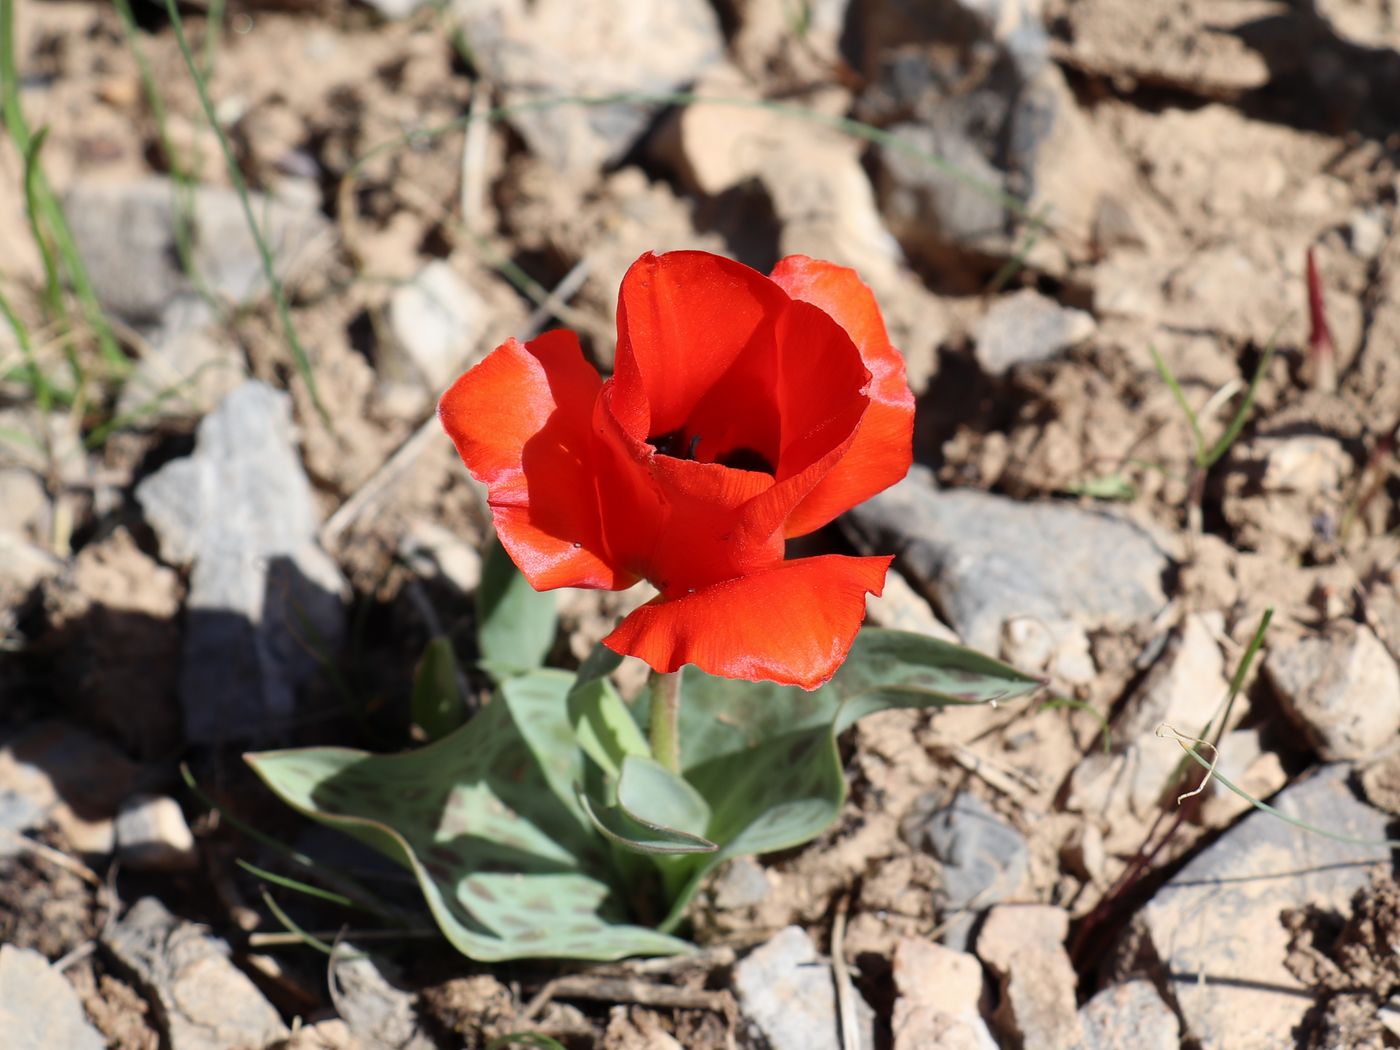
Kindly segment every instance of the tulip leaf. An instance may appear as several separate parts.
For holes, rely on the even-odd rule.
[[[692,785],[649,757],[633,754],[624,759],[615,787],[615,803],[607,804],[580,789],[579,795],[595,827],[618,846],[638,852],[657,854],[712,853],[719,847],[704,836],[711,819],[710,806]]]
[[[650,748],[631,714],[606,676],[621,663],[621,657],[600,644],[580,669],[567,698],[567,712],[579,746],[600,768],[607,778],[617,779],[624,761],[629,755],[650,756]]]
[[[439,739],[459,727],[465,721],[467,713],[459,685],[459,671],[451,643],[446,637],[438,637],[429,642],[417,666],[411,700],[411,715],[413,722],[421,728],[429,740]]]
[[[835,820],[845,799],[845,781],[835,737],[858,718],[882,710],[905,707],[930,708],[1011,699],[1037,690],[1043,683],[987,656],[927,636],[868,627],[859,634],[846,662],[828,684],[811,692],[770,683],[748,683],[715,678],[688,666],[682,673],[681,698],[682,765],[685,777],[710,804],[712,815],[706,836],[721,846],[715,853],[690,858],[690,878],[673,898],[672,911],[660,928],[670,931],[679,923],[690,898],[708,872],[729,857],[789,848],[815,838]]]
[[[536,591],[519,571],[498,539],[493,538],[484,555],[481,579],[476,592],[476,604],[480,665],[499,681],[513,674],[526,672],[541,667],[554,642],[557,631],[557,614],[554,595]]]
[[[688,949],[684,941],[626,921],[625,896],[605,842],[590,831],[574,801],[565,806],[552,782],[573,760],[555,758],[552,775],[543,768],[536,749],[573,738],[563,708],[569,677],[554,671],[511,681],[511,695],[502,694],[456,731],[422,749],[382,757],[342,748],[293,749],[246,756],[252,768],[283,800],[314,819],[355,836],[411,869],[438,924],[456,949],[481,962],[544,956],[607,961],[635,954],[673,954]],[[530,724],[530,741],[521,730],[520,721]]]
[[[830,683],[844,705],[834,725],[838,734],[866,714],[894,708],[925,708],[998,702],[1025,696],[1045,686],[1045,681],[1018,671],[1001,662],[970,649],[922,634],[868,627],[860,632],[847,658]]]

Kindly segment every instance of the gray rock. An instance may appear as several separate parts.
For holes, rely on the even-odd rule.
[[[344,582],[334,563],[315,542],[318,517],[310,486],[294,447],[288,396],[252,380],[227,397],[199,426],[193,456],[171,462],[138,486],[137,497],[160,542],[164,560],[191,568],[180,692],[187,740],[200,743],[256,739],[276,733],[294,712],[296,690],[318,671],[317,651],[333,654],[344,631]]]
[[[715,907],[722,910],[732,910],[755,906],[768,897],[771,888],[766,872],[753,857],[738,857],[726,863],[711,882],[711,893]]]
[[[997,301],[979,323],[974,332],[976,358],[983,371],[991,375],[1000,375],[1017,365],[1048,360],[1089,339],[1097,329],[1091,315],[1083,311],[1064,307],[1032,289],[1025,289]]]
[[[289,1034],[278,1013],[243,972],[229,960],[227,945],[198,926],[175,917],[156,899],[148,896],[136,902],[124,917],[101,934],[103,943],[156,1000],[160,1023],[171,1050],[229,1050],[233,1047],[262,1047]]]
[[[1064,910],[1048,905],[1004,904],[991,909],[977,938],[977,954],[1001,982],[1001,1001],[994,1019],[1013,1044],[1036,1050],[1066,1050],[1077,1045],[1084,1036],[1075,1001],[1076,975],[1064,945],[1070,918]]]
[[[166,178],[153,178],[127,183],[79,183],[65,198],[66,212],[94,289],[103,306],[134,326],[160,325],[174,299],[198,296],[198,285],[183,269],[179,248],[175,184]],[[193,269],[210,293],[236,304],[248,302],[269,292],[258,251],[237,194],[229,188],[199,187],[191,198],[190,258]],[[254,193],[249,201],[274,259],[274,270],[282,281],[295,279],[325,254],[331,243],[331,223],[305,201],[275,199]]]
[[[1015,195],[1053,211],[1052,224],[1087,236],[1108,178],[1120,167],[1077,109],[1061,73],[1049,59],[1048,38],[1032,4],[1017,0],[956,0],[922,5],[901,0],[872,0],[857,7],[857,33],[864,43],[861,68],[872,84],[862,97],[858,115],[893,132],[896,143],[878,148],[876,178],[887,222],[907,250],[937,268],[974,256],[1003,255],[1014,250],[1018,211],[1008,201]]]
[[[21,467],[0,467],[0,533],[21,534],[35,525],[49,505],[48,497],[43,483],[34,471]]]
[[[897,552],[909,572],[930,592],[965,645],[995,653],[1005,624],[1020,617],[1038,619],[1053,631],[1067,622],[1083,629],[1127,629],[1150,621],[1166,603],[1161,581],[1170,559],[1146,531],[1122,519],[1064,503],[1023,502],[971,490],[937,491],[928,472],[916,467],[905,480],[852,511],[851,522],[858,538],[874,549]]]
[[[170,417],[204,415],[248,378],[245,358],[226,330],[212,323],[213,313],[205,302],[180,296],[167,307],[161,325],[149,334],[150,353],[143,355],[121,389],[117,408],[118,414],[128,418],[133,426],[148,425]]]
[[[969,909],[982,910],[1014,896],[1029,872],[1030,852],[1024,836],[975,795],[962,791],[949,802],[941,792],[923,796],[903,821],[900,833],[911,846],[929,853],[941,862],[940,907],[948,912]]]
[[[13,626],[9,619],[21,599],[42,581],[57,575],[63,568],[63,562],[48,552],[30,543],[17,534],[0,528],[0,625]]]
[[[348,958],[337,957],[330,969],[333,998],[337,1011],[347,1024],[351,1034],[370,1046],[392,1047],[396,1050],[432,1050],[436,1044],[420,1030],[414,995],[391,982],[398,972],[389,961],[358,953],[352,945],[345,945]]]
[[[1371,629],[1348,620],[1333,624],[1325,636],[1307,637],[1275,647],[1264,662],[1264,671],[1290,717],[1306,734],[1321,758],[1328,761],[1365,758],[1392,742],[1400,730],[1400,669]]]
[[[573,0],[459,0],[455,9],[484,77],[501,88],[506,104],[518,106],[543,98],[595,97],[626,93],[655,94],[675,91],[691,82],[723,56],[724,42],[714,9],[704,0],[656,0],[643,4],[625,0],[607,0],[582,6]],[[565,105],[517,109],[507,117],[534,153],[564,175],[588,173],[622,158],[656,117],[658,104],[619,102],[602,105]]]
[[[477,348],[487,320],[489,308],[481,296],[461,279],[448,262],[436,260],[423,268],[412,280],[395,291],[389,305],[390,326],[398,346],[403,350],[413,374],[402,378],[424,386],[436,398],[447,384],[471,364],[472,351]]]
[[[1353,894],[1377,872],[1389,870],[1390,852],[1384,844],[1389,817],[1357,800],[1346,782],[1351,767],[1336,763],[1282,792],[1272,804],[1288,816],[1370,845],[1339,841],[1306,831],[1263,812],[1253,813],[1189,863],[1144,907],[1135,920],[1145,948],[1156,954],[1160,983],[1175,1003],[1185,1026],[1184,1039],[1196,1039],[1205,1050],[1246,1050],[1294,1047],[1293,1031],[1313,1004],[1311,994],[1285,965],[1290,937],[1280,918],[1282,911],[1311,905],[1346,915]]]
[[[101,1050],[107,1043],[87,1019],[77,993],[61,973],[53,969],[43,955],[35,951],[6,944],[0,946],[0,1030],[6,1050]]]
[[[198,867],[199,859],[193,836],[178,804],[171,798],[163,796],[138,795],[128,799],[119,810],[115,825],[115,836],[118,859],[128,868],[147,871],[186,871]]]
[[[842,1050],[833,975],[829,964],[819,959],[812,941],[802,928],[790,925],[747,956],[735,967],[733,983],[743,1015],[760,1033],[772,1050]],[[874,1013],[857,992],[856,999],[859,1020],[858,1045],[868,1050],[874,1046]]]
[[[1079,1011],[1084,1039],[1076,1045],[1076,1050],[1176,1050],[1180,1045],[1180,1023],[1149,980],[1134,980],[1099,991]]]

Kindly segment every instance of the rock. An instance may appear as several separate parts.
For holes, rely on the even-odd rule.
[[[1265,749],[1263,732],[1258,728],[1236,729],[1225,734],[1220,743],[1217,769],[1220,775],[1254,798],[1266,800],[1287,785],[1289,778],[1278,753]],[[1211,827],[1225,827],[1253,808],[1250,802],[1225,787],[1216,779],[1208,787],[1200,815],[1201,823]]]
[[[173,417],[206,414],[247,378],[248,372],[243,353],[232,341],[227,331],[209,322],[213,314],[202,301],[178,299],[166,310],[163,323],[149,338],[150,353],[141,358],[121,388],[116,411],[134,426],[148,425]]]
[[[1015,253],[1021,217],[1044,208],[1051,227],[1067,234],[1067,244],[1088,246],[1101,200],[1112,192],[1121,197],[1131,191],[1131,171],[1114,144],[1100,136],[1079,110],[1060,70],[1050,61],[1047,37],[1030,3],[959,0],[936,4],[913,4],[897,0],[877,0],[857,6],[853,32],[865,43],[859,66],[870,83],[856,114],[894,134],[894,142],[878,147],[876,173],[882,208],[891,230],[910,254],[954,279],[972,262]],[[1030,263],[1055,271],[1064,269],[1063,247],[1044,242],[1029,248]],[[1026,200],[1026,208],[1012,205],[1016,197]]]
[[[710,890],[715,908],[723,910],[732,910],[756,906],[768,897],[771,887],[765,870],[751,857],[740,856],[726,863],[712,880]]]
[[[62,561],[12,532],[0,529],[0,626],[7,628],[13,627],[13,618],[22,600],[40,583],[59,574],[63,568]]]
[[[932,942],[903,937],[896,945],[893,962],[893,974],[898,996],[892,1014],[893,1050],[995,1050],[996,1044],[979,1012],[983,988],[983,969],[976,957]]]
[[[1164,723],[1189,736],[1200,733],[1215,716],[1228,691],[1224,660],[1215,636],[1224,629],[1220,617],[1192,614],[1185,619],[1181,629],[1129,699],[1115,723],[1114,734],[1125,752],[1126,785],[1128,806],[1139,818],[1155,812],[1183,755],[1178,746],[1155,735],[1157,728]],[[1232,727],[1248,711],[1248,702],[1240,697],[1232,715]]]
[[[193,311],[188,299],[198,298],[198,285],[182,268],[178,234],[177,186],[167,178],[152,178],[126,183],[79,183],[65,196],[65,211],[97,297],[106,308],[137,328],[164,324],[167,309],[179,298],[187,300],[179,309]],[[191,199],[191,265],[210,293],[236,304],[246,303],[269,292],[259,253],[237,192],[229,188],[197,187]],[[249,202],[274,260],[274,270],[281,281],[290,281],[309,271],[331,247],[331,223],[318,211],[301,200],[280,200],[253,193]]]
[[[403,376],[435,399],[456,376],[470,367],[488,321],[488,304],[456,272],[447,261],[435,260],[423,268],[413,279],[396,290],[389,303],[389,322],[395,341],[406,356],[412,376]]]
[[[1290,935],[1279,917],[1285,910],[1312,906],[1344,915],[1352,897],[1376,872],[1389,870],[1390,854],[1385,842],[1389,817],[1357,800],[1347,785],[1349,767],[1336,763],[1282,792],[1272,804],[1288,816],[1371,845],[1343,842],[1311,833],[1263,812],[1253,813],[1188,863],[1139,913],[1135,921],[1142,948],[1156,954],[1155,964],[1184,1021],[1183,1039],[1197,1039],[1204,1050],[1238,1050],[1295,1046],[1294,1031],[1312,1006],[1312,997],[1286,965]]]
[[[398,974],[390,962],[364,954],[351,958],[336,958],[331,967],[332,992],[337,1011],[347,1023],[352,1034],[367,1045],[393,1047],[397,1050],[432,1050],[436,1044],[420,1030],[414,995],[396,986],[389,978]]]
[[[1361,259],[1369,261],[1378,257],[1384,246],[1387,235],[1383,212],[1373,208],[1367,208],[1356,211],[1349,220],[1348,229],[1348,241],[1354,255]]]
[[[1233,30],[1278,13],[1279,5],[1273,0],[1183,0],[1153,5],[1150,18],[1134,0],[1091,0],[1071,3],[1060,0],[1048,14],[1067,41],[1056,54],[1085,74],[1112,78],[1115,83],[1167,87],[1216,98],[1233,98],[1269,84],[1271,73],[1266,59]]]
[[[929,853],[941,862],[940,906],[944,910],[981,909],[1015,896],[1029,871],[1029,848],[1024,836],[975,795],[960,791],[950,802],[940,791],[923,796],[901,823],[901,835],[912,847]]]
[[[886,577],[884,592],[880,596],[867,595],[866,612],[869,621],[882,627],[922,634],[958,645],[958,639],[954,632],[939,620],[926,600],[915,591],[900,573],[892,571]]]
[[[1078,1011],[1084,1037],[1076,1050],[1176,1050],[1180,1045],[1180,1025],[1176,1016],[1163,1000],[1149,980],[1134,980],[1100,990]]]
[[[1367,800],[1371,805],[1393,815],[1400,815],[1400,750],[1393,750],[1369,763],[1361,772],[1361,784]]]
[[[310,486],[294,447],[288,396],[252,380],[230,395],[199,426],[193,455],[168,464],[137,486],[137,498],[160,541],[162,557],[171,564],[191,566],[180,696],[184,711],[186,739],[197,744],[265,738],[282,730],[295,710],[295,691],[319,670],[316,646],[324,657],[336,651],[344,626],[344,582],[333,561],[316,544],[318,517]]]
[[[663,94],[683,88],[721,58],[725,45],[714,9],[704,0],[665,0],[644,4],[613,0],[583,7],[570,0],[462,0],[454,6],[482,75],[501,89],[506,106],[520,106],[542,98],[592,97],[622,93]],[[600,105],[565,105],[516,109],[507,118],[535,155],[564,177],[595,173],[601,166],[619,161],[644,132],[659,108],[658,104],[621,102]]]
[[[474,546],[464,541],[459,534],[432,521],[417,519],[410,523],[399,546],[399,555],[418,576],[425,578],[441,577],[462,594],[472,594],[480,583],[482,567],[481,555]]]
[[[1054,906],[1003,904],[991,909],[977,937],[977,955],[1001,981],[1002,997],[996,1016],[997,1025],[1019,1045],[1036,1050],[1075,1046],[1084,1037],[1074,997],[1077,979],[1064,945],[1069,923],[1068,913]]]
[[[115,835],[118,860],[128,868],[135,870],[172,872],[193,870],[199,866],[199,856],[192,833],[177,802],[166,796],[137,795],[127,799],[121,807],[116,818]]]
[[[106,855],[113,847],[113,816],[119,804],[134,789],[139,768],[106,741],[61,722],[42,722],[28,727],[21,732],[0,735],[0,797],[10,830],[23,831],[52,819],[73,849],[83,854]]]
[[[273,1046],[268,1050],[375,1050],[354,1036],[349,1027],[343,1020],[337,1018],[299,1027],[288,1039]]]
[[[841,1050],[834,980],[830,966],[819,960],[813,942],[801,927],[786,927],[735,966],[733,984],[743,1016],[761,1033],[771,1050]],[[856,1001],[860,1022],[859,1045],[867,1049],[874,1047],[874,1013],[857,992]]]
[[[40,952],[5,944],[0,946],[0,1032],[4,1032],[4,1045],[10,1050],[101,1050],[107,1043],[87,1019],[77,993],[59,971],[54,970]]]
[[[898,552],[906,569],[937,603],[964,644],[985,651],[996,651],[1006,622],[1019,617],[1036,618],[1052,629],[1065,622],[1086,630],[1127,629],[1149,622],[1166,603],[1161,581],[1170,559],[1149,534],[1129,521],[1059,502],[1024,502],[971,490],[937,491],[928,472],[916,467],[905,480],[856,508],[849,517],[856,535],[874,549]]]
[[[1001,375],[1017,365],[1048,360],[1091,338],[1097,329],[1091,315],[1082,311],[1063,307],[1032,289],[1025,289],[996,301],[974,331],[975,355],[983,371],[990,375]]]
[[[1371,629],[1347,620],[1332,624],[1324,635],[1275,644],[1262,667],[1290,719],[1304,732],[1320,757],[1327,761],[1364,758],[1393,741],[1400,730],[1400,669]]]
[[[229,960],[227,945],[198,926],[176,918],[156,899],[148,896],[136,902],[122,919],[103,931],[102,942],[122,965],[129,970],[155,999],[169,1050],[228,1050],[232,1047],[262,1047],[289,1034],[279,1015],[248,977]]]
[[[1236,542],[1243,548],[1289,557],[1305,552],[1316,542],[1334,543],[1345,501],[1343,494],[1353,471],[1353,462],[1339,440],[1317,434],[1282,437],[1262,437],[1239,443],[1231,452],[1221,511],[1234,530]]]
[[[6,467],[0,470],[0,534],[9,533],[17,536],[33,530],[40,518],[49,506],[49,499],[43,483],[34,471],[21,467]]]

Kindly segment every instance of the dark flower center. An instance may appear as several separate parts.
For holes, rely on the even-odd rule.
[[[698,434],[687,436],[683,429],[678,429],[648,438],[648,442],[658,454],[684,460],[696,460],[701,438]],[[730,468],[775,475],[775,467],[764,454],[751,447],[739,446],[715,456],[712,461]]]

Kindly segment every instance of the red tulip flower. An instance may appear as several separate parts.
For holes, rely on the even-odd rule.
[[[785,540],[811,532],[903,477],[911,462],[913,404],[900,354],[890,343],[873,294],[850,269],[800,256],[787,257],[768,277],[733,261],[701,251],[643,255],[627,272],[620,289],[615,373],[605,382],[585,360],[575,333],[555,330],[525,344],[510,339],[455,382],[439,404],[439,415],[468,469],[487,486],[494,523],[502,543],[534,588],[581,587],[619,590],[647,578],[661,593],[624,619],[604,643],[665,673],[690,662],[710,674],[815,688],[832,676],[848,651],[864,615],[866,593],[880,594],[891,558],[830,555],[784,560]]]

